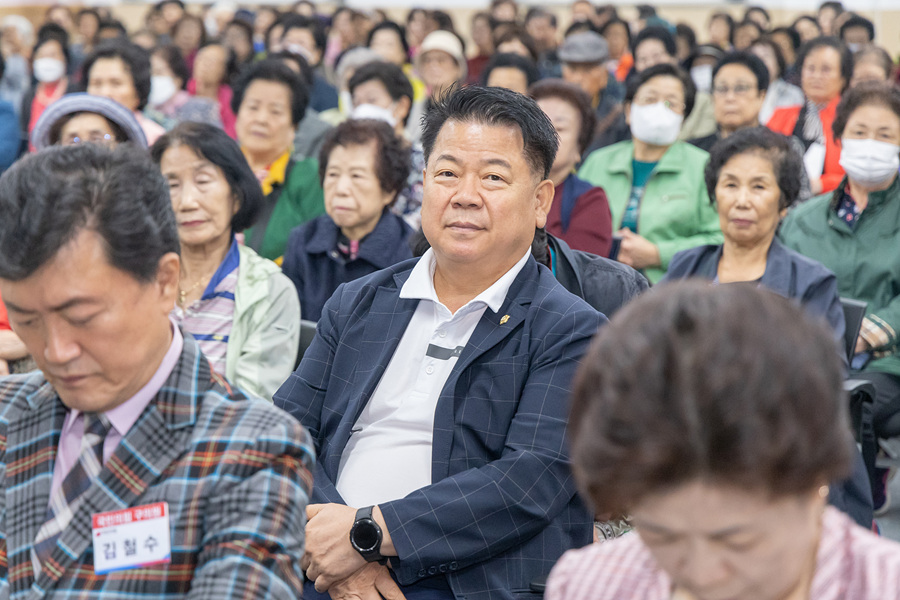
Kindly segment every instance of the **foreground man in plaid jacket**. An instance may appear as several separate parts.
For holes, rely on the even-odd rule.
[[[146,155],[127,149],[108,150],[89,146],[52,149],[23,159],[0,179],[0,286],[14,327],[42,371],[0,380],[0,598],[54,599],[295,598],[303,585],[299,567],[314,457],[309,436],[295,420],[261,400],[249,397],[212,372],[194,340],[167,319],[178,291],[180,267],[177,230],[164,179]]]

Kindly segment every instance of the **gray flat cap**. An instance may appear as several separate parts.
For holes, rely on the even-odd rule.
[[[571,35],[564,40],[558,52],[559,59],[563,62],[576,63],[590,63],[603,62],[609,59],[609,49],[606,40],[596,32],[586,31]]]

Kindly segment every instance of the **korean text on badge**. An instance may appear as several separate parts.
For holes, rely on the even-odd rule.
[[[159,563],[168,563],[171,559],[171,547],[168,503],[160,502],[116,511],[94,514],[92,517],[94,561],[94,573],[100,575],[114,571],[139,568]]]

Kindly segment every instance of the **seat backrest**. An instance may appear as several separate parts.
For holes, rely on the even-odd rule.
[[[316,322],[301,319],[300,324],[300,334],[297,359],[296,358],[295,369],[299,364],[314,338],[316,333]]]
[[[845,348],[849,360],[852,360],[854,354],[856,343],[867,308],[867,302],[842,297],[840,300],[844,315],[845,323],[845,334],[844,338]]]

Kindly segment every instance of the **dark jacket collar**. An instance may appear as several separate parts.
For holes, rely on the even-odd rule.
[[[399,240],[407,239],[410,232],[409,226],[399,217],[393,214],[389,209],[385,209],[374,229],[360,241],[358,259],[362,259],[379,269],[387,268],[397,262],[396,247]],[[327,254],[333,258],[336,251],[340,230],[328,215],[322,215],[315,220],[313,233],[304,246],[308,254]],[[344,260],[339,254],[337,260]]]
[[[791,290],[793,283],[792,257],[788,249],[775,237],[772,241],[768,251],[765,271],[759,282],[762,286],[784,297],[791,297]],[[718,265],[721,259],[724,245],[700,246],[692,251],[699,253],[694,274],[712,280],[716,278]]]

